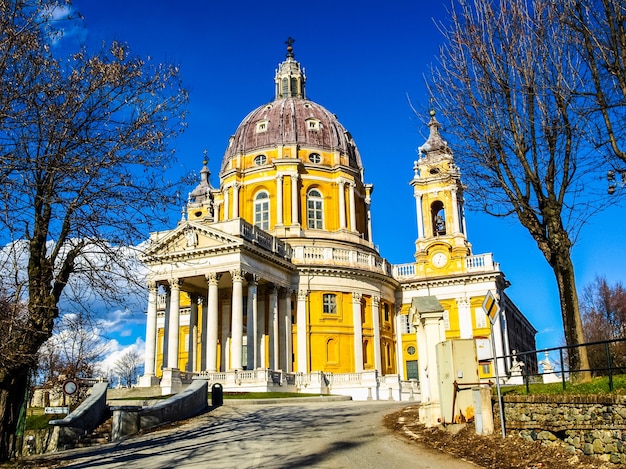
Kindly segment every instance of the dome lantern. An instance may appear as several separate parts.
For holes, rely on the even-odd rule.
[[[276,71],[275,79],[276,89],[276,94],[275,99],[292,97],[305,99],[305,87],[306,77],[304,71],[295,59],[292,44],[296,41],[290,37],[286,40],[287,48],[286,59],[281,63]]]

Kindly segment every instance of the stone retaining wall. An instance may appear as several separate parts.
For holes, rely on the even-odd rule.
[[[597,457],[602,460],[622,464],[626,463],[626,396],[598,395],[575,396],[571,395],[531,395],[527,396],[503,396],[505,413],[505,425],[508,432],[517,432],[525,439],[542,441],[545,445],[560,444],[573,453],[578,452]],[[499,412],[497,402],[494,411]]]

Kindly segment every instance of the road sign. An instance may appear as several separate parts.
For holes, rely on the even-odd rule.
[[[494,324],[500,311],[500,308],[496,299],[492,292],[489,290],[486,295],[482,305],[482,307],[486,314],[489,318],[492,325]]]
[[[69,414],[69,406],[59,406],[57,407],[45,407],[45,409],[44,413],[47,414]]]
[[[67,379],[63,384],[62,389],[63,387],[63,392],[67,395],[72,395],[77,392],[78,388],[78,382],[72,379]]]

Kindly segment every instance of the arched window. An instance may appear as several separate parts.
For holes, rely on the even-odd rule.
[[[441,201],[435,201],[431,206],[431,213],[433,232],[433,236],[446,235],[446,223],[445,212],[443,204]]]
[[[255,226],[265,230],[269,230],[269,225],[270,205],[269,196],[267,192],[263,191],[258,193],[255,197],[254,202],[254,222]]]
[[[310,229],[323,229],[323,200],[322,195],[317,189],[313,189],[308,192],[307,197],[307,227]]]

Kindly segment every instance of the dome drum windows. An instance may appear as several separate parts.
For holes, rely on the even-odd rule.
[[[254,199],[254,225],[264,230],[268,230],[269,228],[270,204],[269,195],[266,191],[262,191],[257,194]]]
[[[263,165],[267,163],[267,159],[266,155],[262,154],[258,155],[254,158],[254,164],[257,166]]]
[[[315,189],[311,189],[307,195],[307,227],[310,229],[316,229],[323,230],[323,197],[319,190]]]
[[[318,153],[310,153],[308,157],[309,161],[315,164],[320,164],[322,159],[320,154]]]

